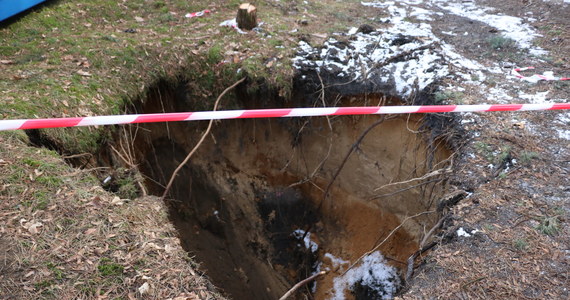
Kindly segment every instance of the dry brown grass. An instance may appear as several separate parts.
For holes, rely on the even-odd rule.
[[[191,299],[222,299],[201,275],[180,245],[175,230],[169,223],[163,203],[157,197],[146,197],[135,199],[121,199],[104,191],[89,173],[66,166],[64,162],[50,151],[29,147],[11,134],[3,134],[0,139],[3,146],[0,151],[2,187],[0,197],[0,254],[0,298],[5,299],[113,299],[117,298],[128,299],[142,298],[165,299],[184,296]],[[56,186],[44,179],[52,176],[60,180]],[[141,293],[141,287],[146,284],[150,289]]]

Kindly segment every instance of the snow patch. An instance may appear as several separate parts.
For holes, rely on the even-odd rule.
[[[469,232],[463,229],[463,227],[460,227],[457,231],[457,235],[461,237],[470,237],[478,232],[480,231],[476,229]]]
[[[318,244],[311,240],[311,234],[309,231],[305,236],[305,231],[300,229],[296,229],[292,234],[293,238],[299,239],[303,238],[304,245],[306,249],[308,249],[313,253],[317,251],[318,249]]]
[[[552,103],[552,101],[550,100],[546,100],[546,97],[549,92],[550,91],[547,91],[543,92],[537,92],[537,93],[533,95],[522,92],[519,93],[519,98],[523,99],[530,103],[539,104],[548,103]]]
[[[341,300],[345,299],[346,290],[354,288],[357,283],[373,290],[382,299],[392,299],[397,290],[399,283],[399,278],[395,268],[387,265],[385,260],[378,250],[376,252],[364,257],[359,265],[349,270],[344,275],[334,278],[333,285],[334,293],[330,299],[333,300]]]
[[[329,253],[324,254],[324,258],[326,258],[330,260],[332,267],[336,269],[337,268],[344,265],[349,264],[349,261],[338,258],[333,255]]]
[[[506,37],[513,39],[522,48],[529,49],[530,53],[536,55],[543,55],[548,52],[543,49],[532,45],[532,40],[536,37],[540,36],[531,26],[523,22],[523,19],[502,14],[496,14],[490,13],[494,8],[479,6],[475,2],[467,1],[433,0],[403,0],[396,2],[400,5],[404,6],[405,8],[398,7],[395,1],[361,2],[362,5],[379,8],[388,9],[391,13],[398,10],[405,18],[406,10],[410,11],[409,15],[415,17],[419,20],[431,20],[430,16],[434,14],[439,15],[435,10],[442,10],[452,14],[476,21],[484,23],[499,30]],[[415,6],[421,4],[427,8],[433,9],[433,11]],[[531,21],[534,19],[530,18],[527,20]],[[469,34],[466,31],[465,35]]]
[[[332,38],[328,39],[322,47],[314,47],[303,41],[299,42],[299,53],[293,60],[293,65],[298,69],[308,68],[320,73],[325,72],[347,81],[365,82],[372,79],[374,83],[383,83],[394,87],[393,93],[404,97],[412,95],[415,91],[420,90],[439,79],[448,76],[452,69],[466,80],[480,82],[487,79],[483,71],[500,72],[495,69],[487,69],[479,63],[468,59],[457,53],[451,45],[445,43],[435,36],[430,25],[426,23],[413,23],[406,20],[410,16],[418,19],[427,20],[434,12],[418,7],[401,7],[402,4],[415,5],[422,3],[422,0],[405,0],[397,3],[393,1],[377,2],[360,2],[365,6],[384,8],[390,15],[384,22],[391,24],[391,28],[385,28],[366,34],[357,32],[357,28],[351,28],[347,34],[338,34],[345,36],[351,36],[349,40]]]

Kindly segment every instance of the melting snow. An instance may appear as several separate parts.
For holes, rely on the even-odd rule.
[[[524,92],[520,92],[519,94],[519,98],[526,100],[530,103],[540,104],[545,103],[552,103],[552,101],[550,100],[546,100],[546,97],[549,92],[550,91],[546,91],[544,92],[537,92],[537,93],[533,95],[529,94],[525,94]]]
[[[529,49],[532,54],[539,55],[545,55],[547,52],[541,48],[532,46],[532,41],[535,37],[540,36],[532,27],[522,21],[523,19],[516,17],[500,14],[493,14],[489,12],[495,9],[489,7],[479,6],[475,2],[465,1],[433,0],[405,0],[397,2],[401,5],[407,6],[411,11],[410,16],[414,16],[420,20],[431,20],[430,15],[438,13],[415,6],[421,4],[428,8],[435,10],[440,9],[459,16],[484,23],[501,31],[503,35],[516,41],[520,48]],[[362,2],[362,5],[383,8],[387,8],[391,12],[401,8],[394,8],[396,2],[392,1],[380,1],[378,2]]]
[[[504,89],[493,87],[495,88],[490,88],[487,93],[487,99],[491,100],[494,102],[499,103],[506,104],[510,103],[513,98],[509,95],[507,93]]]
[[[324,257],[329,259],[333,268],[337,268],[344,265],[349,263],[349,261],[338,258],[333,255],[329,253],[325,253]]]
[[[362,284],[373,290],[384,299],[392,299],[399,284],[399,278],[397,274],[396,269],[386,264],[386,261],[379,251],[377,251],[363,258],[361,263],[348,271],[343,275],[335,278],[333,282],[334,293],[330,299],[335,300],[340,300],[345,299],[345,291],[355,286],[355,284]]]
[[[292,234],[292,236],[298,239],[299,239],[303,238],[304,246],[312,252],[315,253],[318,249],[318,244],[312,241],[310,237],[311,237],[311,233],[310,232],[305,235],[305,231],[300,229],[296,229]]]
[[[532,40],[539,35],[527,24],[525,24],[521,18],[499,14],[493,14],[487,13],[493,9],[491,8],[478,6],[473,2],[465,2],[463,1],[455,3],[441,0],[435,0],[437,6],[453,14],[484,23],[501,31],[503,35],[516,41],[521,48],[529,49],[532,54],[541,55],[548,53],[546,51],[540,48],[532,46]]]
[[[450,68],[468,73],[456,72],[469,82],[473,78],[483,81],[486,77],[482,71],[487,69],[477,62],[466,58],[456,52],[452,46],[445,43],[434,35],[429,24],[423,23],[412,23],[404,20],[409,16],[427,20],[432,13],[425,9],[417,7],[407,8],[398,6],[393,0],[385,2],[362,2],[362,5],[382,8],[390,12],[390,18],[386,19],[393,27],[367,34],[357,33],[357,28],[351,28],[347,33],[352,37],[347,41],[342,41],[332,38],[325,42],[322,48],[314,48],[304,41],[299,42],[299,55],[293,59],[294,66],[299,69],[306,67],[314,69],[318,72],[327,71],[347,81],[364,81],[373,77],[376,83],[386,83],[394,86],[394,92],[401,96],[408,96],[417,90],[421,90],[435,81],[450,74]],[[421,0],[398,1],[398,4],[421,4]],[[495,68],[487,71],[496,72],[501,72]]]
[[[468,232],[463,229],[463,227],[460,227],[457,231],[457,235],[459,236],[466,237],[470,237],[476,233],[480,231],[476,229],[471,231],[472,232]]]

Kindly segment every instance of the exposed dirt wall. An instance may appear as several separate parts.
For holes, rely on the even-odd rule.
[[[178,175],[170,195],[170,215],[179,232],[184,247],[202,263],[204,269],[216,284],[237,299],[277,299],[295,282],[310,275],[325,252],[352,262],[373,248],[407,217],[423,212],[435,210],[438,198],[443,192],[443,180],[419,180],[404,184],[398,182],[420,177],[434,169],[442,168],[450,154],[441,141],[428,141],[428,136],[420,128],[421,120],[415,115],[387,119],[378,126],[374,126],[381,116],[344,116],[331,118],[231,120],[215,124],[212,131],[190,161]],[[136,159],[147,179],[146,184],[154,194],[160,194],[173,171],[195,145],[207,123],[188,123],[147,124],[130,129],[134,147],[138,150]],[[406,222],[380,249],[395,267],[402,268],[407,258],[418,249],[419,240],[437,221],[437,213],[429,213]],[[167,111],[190,110],[198,104],[181,86],[171,89],[156,90],[139,110],[144,113]],[[319,252],[313,252],[300,248],[292,237],[293,230],[311,231],[311,240],[319,245]],[[271,103],[271,99],[250,98],[238,93],[241,97],[228,101],[246,106],[280,106],[278,102]],[[319,281],[315,298],[320,299],[331,293],[332,279],[336,276],[333,272]],[[355,105],[382,101],[379,96],[337,99]],[[372,127],[359,144],[359,138]]]

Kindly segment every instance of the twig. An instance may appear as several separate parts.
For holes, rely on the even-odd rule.
[[[371,201],[377,199],[394,195],[411,189],[424,185],[435,182],[441,181],[444,179],[438,178],[430,180],[415,185],[400,189],[396,191],[391,193],[374,196],[368,199],[368,201]]]
[[[111,148],[124,162],[126,164],[131,168],[135,168],[136,166],[136,165],[132,163],[132,160],[124,156],[112,145],[110,145]],[[125,151],[123,147],[121,147],[124,153],[128,156],[129,154]]]
[[[447,216],[440,218],[440,219],[428,232],[424,237],[420,243],[418,251],[414,252],[407,260],[408,264],[407,269],[405,280],[406,284],[408,282],[413,274],[414,262],[418,255],[419,255],[436,245],[438,243],[432,243],[426,247],[425,245],[429,239],[437,229],[441,227],[443,223],[448,217]]]
[[[92,157],[94,155],[91,153],[82,153],[80,154],[76,154],[64,156],[61,157],[64,159],[71,159],[81,157],[88,156]]]
[[[342,275],[346,274],[347,272],[355,266],[365,257],[371,254],[377,250],[379,248],[397,231],[409,220],[420,216],[426,214],[430,213],[434,213],[437,211],[425,211],[415,215],[406,217],[402,222],[389,233],[387,237],[378,244],[372,249],[368,251],[361,256],[352,264],[344,271]]]
[[[484,276],[477,278],[470,281],[466,283],[462,284],[461,288],[462,290],[467,288],[470,285],[485,279],[487,278],[487,276]]]
[[[427,179],[427,178],[439,175],[450,173],[452,172],[451,168],[442,168],[426,174],[420,177],[409,179],[409,180],[392,183],[387,184],[379,187],[373,191],[377,191],[386,187],[403,184],[410,183],[414,181],[417,181]]]
[[[210,131],[212,127],[214,119],[210,121],[206,130],[194,148],[190,152],[186,157],[178,166],[173,173],[167,185],[166,186],[162,196],[162,200],[164,200],[170,189],[174,181],[174,180],[178,173],[182,168],[189,160],[196,151],[201,145]],[[236,82],[232,85],[224,90],[218,97],[214,105],[213,111],[216,111],[220,100],[226,93],[244,81],[246,78],[244,77]]]
[[[291,296],[295,291],[304,285],[317,278],[318,277],[323,275],[326,274],[326,271],[321,271],[321,272],[314,274],[311,276],[301,281],[296,284],[282,296],[279,300],[284,300]]]

